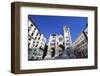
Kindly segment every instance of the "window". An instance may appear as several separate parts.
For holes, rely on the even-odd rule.
[[[65,37],[68,38],[68,36]]]
[[[30,52],[27,53],[30,54]]]
[[[39,49],[43,50],[42,46],[41,45]]]
[[[56,40],[52,40],[52,42],[56,42]]]
[[[38,41],[40,38],[39,36]]]
[[[55,43],[51,43],[49,44],[55,46]]]
[[[36,49],[33,50],[36,51]]]
[[[52,36],[56,36],[56,34],[52,34]]]
[[[64,39],[60,37],[59,40],[60,41],[62,41]]]
[[[31,59],[34,59],[33,55]]]
[[[69,45],[69,43],[66,43],[66,45]]]
[[[68,28],[65,28],[65,32],[69,31],[68,30]]]
[[[67,32],[67,29],[65,29],[65,32]]]
[[[31,51],[30,47],[29,49],[28,47],[28,51]]]
[[[35,37],[35,41],[36,39],[38,37]]]
[[[38,46],[37,44],[36,47]]]
[[[33,26],[32,23],[31,26]]]
[[[36,28],[33,29],[36,30]]]
[[[39,43],[39,41],[36,42]]]
[[[38,33],[35,35],[38,36]]]
[[[31,40],[31,38],[27,39],[30,40]]]
[[[34,32],[33,34],[33,31],[31,35],[33,36]]]
[[[29,32],[31,28],[29,26],[28,31]]]
[[[33,45],[35,42],[36,41],[33,41]]]
[[[69,42],[69,40],[66,40],[66,42]]]
[[[31,43],[28,43],[28,47],[30,44]]]
[[[82,41],[82,44],[84,44],[84,41]]]

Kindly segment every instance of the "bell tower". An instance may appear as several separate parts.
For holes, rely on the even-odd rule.
[[[69,27],[65,25],[63,28],[63,30],[64,42],[65,49],[70,46],[72,42],[71,37],[70,31]]]

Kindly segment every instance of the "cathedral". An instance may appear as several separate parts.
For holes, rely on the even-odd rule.
[[[69,48],[72,42],[71,37],[70,30],[68,26],[64,25],[63,30],[63,35],[59,34],[61,35],[58,35],[55,33],[50,34],[48,45],[47,55],[46,55],[45,59],[54,59],[62,54],[65,50],[66,48],[67,50],[68,46]]]

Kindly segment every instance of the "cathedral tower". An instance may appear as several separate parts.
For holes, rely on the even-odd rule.
[[[63,30],[64,42],[65,49],[70,46],[72,42],[71,37],[70,31],[69,27],[65,25],[63,28]]]

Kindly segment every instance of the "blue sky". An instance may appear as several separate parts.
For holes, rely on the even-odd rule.
[[[88,22],[88,18],[86,17],[82,17],[68,16],[53,16],[47,15],[49,16],[45,15],[29,15],[29,16],[36,25],[42,34],[43,32],[45,36],[47,39],[47,43],[49,38],[49,37],[51,33],[57,33],[58,35],[63,33],[62,30],[64,25],[67,25],[70,29],[72,41],[74,41],[78,35],[86,25]]]

